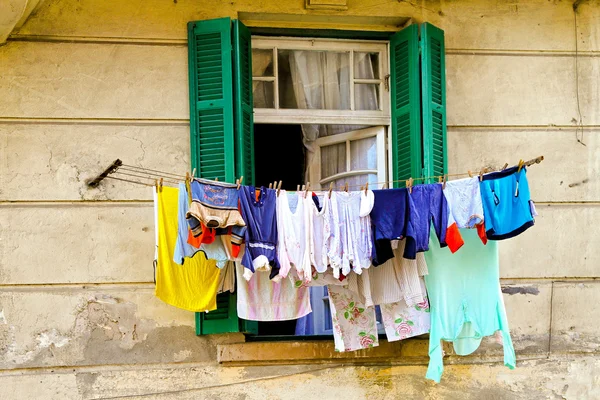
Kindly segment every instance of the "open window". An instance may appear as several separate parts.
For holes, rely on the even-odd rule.
[[[411,25],[389,36],[389,41],[359,41],[301,38],[256,38],[254,44],[250,32],[239,20],[221,19],[191,22],[188,26],[190,105],[191,159],[198,176],[231,182],[243,174],[245,183],[264,185],[283,178],[281,169],[261,166],[263,144],[277,140],[278,146],[289,153],[268,154],[271,165],[277,165],[277,157],[282,157],[297,169],[285,171],[291,191],[302,178],[311,181],[311,187],[328,187],[331,181],[338,187],[343,182],[377,188],[382,181],[394,181],[394,186],[401,187],[405,179],[445,174],[447,170],[444,40],[443,31],[429,24]],[[217,297],[218,307],[213,313],[196,313],[197,334],[232,332],[260,333],[259,323],[237,319],[235,294],[222,294]],[[326,288],[311,291],[314,333],[330,334]],[[306,90],[316,85],[321,87],[316,93]]]

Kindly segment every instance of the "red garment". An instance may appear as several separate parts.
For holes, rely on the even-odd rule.
[[[452,225],[447,228],[446,235],[446,243],[453,254],[458,250],[464,245],[464,241],[460,233],[456,221]]]
[[[487,244],[487,238],[486,234],[485,225],[484,223],[481,223],[476,225],[477,233],[481,240],[484,245]]]
[[[208,228],[203,224],[201,224],[202,233],[198,236],[193,236],[192,231],[188,229],[188,234],[187,243],[191,245],[196,248],[200,248],[200,244],[210,244],[214,242],[216,235],[216,230],[212,228]]]

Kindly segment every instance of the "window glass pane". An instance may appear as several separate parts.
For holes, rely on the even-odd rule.
[[[351,164],[351,170],[377,169],[377,148],[376,137],[367,138],[353,141],[350,142]]]
[[[327,330],[331,330],[333,329],[332,322],[331,312],[328,298],[324,298],[323,300],[324,320],[324,329]]]
[[[379,64],[379,53],[368,53],[354,52],[354,79],[380,79]]]
[[[332,145],[321,147],[321,178],[323,179],[342,172],[346,171],[346,143],[340,143]]]
[[[274,72],[273,63],[273,49],[252,49],[252,76],[257,77],[267,76],[272,77]]]
[[[253,81],[253,104],[255,108],[274,108],[274,82],[258,81]]]
[[[380,84],[355,84],[354,88],[355,106],[355,110],[379,110],[379,92]]]
[[[278,69],[280,104],[280,108],[350,110],[350,95],[349,52],[318,51],[278,50]]]

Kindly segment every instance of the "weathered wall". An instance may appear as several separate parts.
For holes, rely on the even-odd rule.
[[[597,137],[600,126],[600,6],[594,0],[580,4],[577,19],[579,93],[585,146],[576,142],[577,100],[574,15],[570,1],[491,2],[474,0],[405,2],[401,1],[350,0],[345,15],[350,24],[359,17],[409,17],[439,25],[446,33],[450,173],[545,155],[546,161],[530,169],[531,189],[540,214],[535,227],[518,238],[501,244],[501,268],[507,309],[519,361],[518,370],[510,371],[498,364],[479,364],[479,357],[448,361],[469,363],[449,366],[440,386],[424,381],[425,366],[377,366],[349,367],[318,365],[280,367],[220,367],[216,362],[216,345],[240,336],[195,337],[192,314],[165,305],[153,297],[152,274],[153,221],[150,189],[108,180],[98,189],[88,190],[83,182],[116,158],[145,167],[184,172],[189,166],[186,31],[186,21],[239,14],[253,20],[259,13],[312,15],[332,13],[305,11],[303,0],[209,2],[142,0],[48,0],[0,49],[0,387],[0,398],[103,398],[138,395],[147,398],[352,398],[569,398],[599,398],[600,305],[599,256],[595,245],[600,239],[600,148]],[[483,346],[479,356],[498,355],[498,347]]]

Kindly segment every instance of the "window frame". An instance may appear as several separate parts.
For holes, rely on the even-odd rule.
[[[274,83],[274,108],[254,108],[254,122],[262,124],[339,124],[340,119],[350,125],[367,125],[371,126],[384,125],[389,126],[391,117],[389,85],[386,83],[389,76],[390,67],[389,60],[389,41],[383,40],[367,40],[329,39],[310,37],[268,37],[252,35],[252,49],[273,50],[273,77],[252,77],[253,81],[269,81]],[[279,108],[278,71],[277,50],[295,50],[349,52],[350,56],[349,64],[350,76],[350,92],[351,110],[327,110]],[[354,96],[354,86],[361,83],[379,84],[379,90],[380,110],[353,110],[355,101]],[[379,78],[371,80],[354,78],[354,52],[378,53]]]

